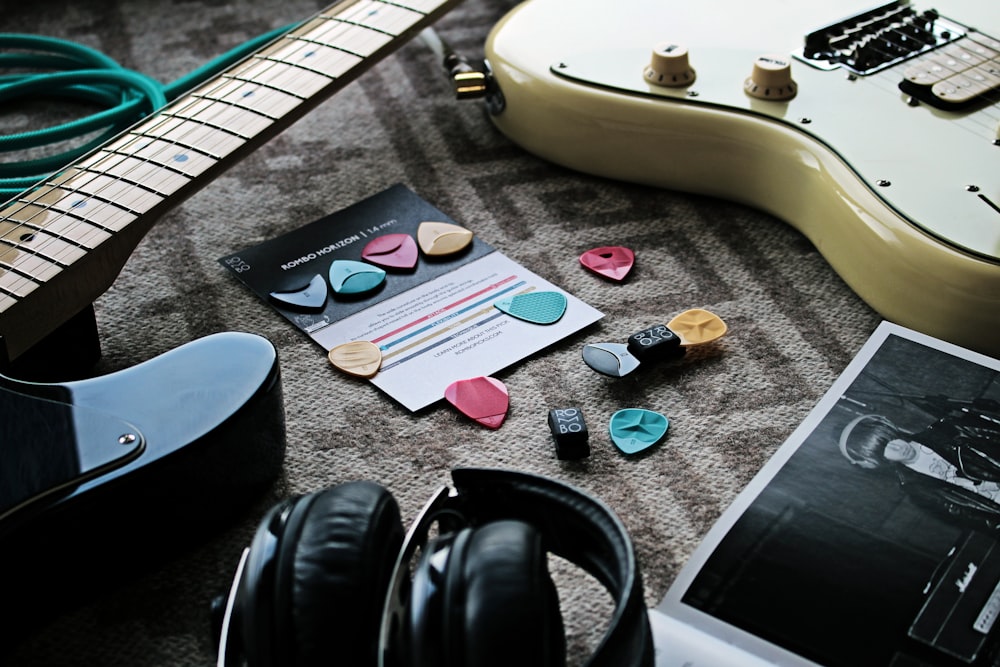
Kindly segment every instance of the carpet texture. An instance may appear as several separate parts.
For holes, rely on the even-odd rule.
[[[99,373],[125,368],[209,333],[230,330],[250,331],[270,338],[280,353],[287,423],[287,454],[281,479],[236,521],[210,539],[191,545],[178,557],[118,586],[27,636],[5,659],[9,665],[208,665],[214,661],[208,618],[209,600],[226,590],[239,557],[265,510],[279,499],[353,479],[372,479],[393,491],[408,521],[457,465],[512,468],[554,477],[600,497],[620,515],[634,540],[643,573],[647,605],[655,605],[713,522],[811,408],[876,326],[880,318],[851,292],[804,237],[779,220],[733,203],[593,178],[550,165],[522,151],[495,130],[480,102],[456,102],[431,50],[415,39],[165,215],[137,247],[115,284],[95,303],[103,346]],[[217,263],[217,258],[304,225],[397,183],[403,183],[513,259],[606,313],[600,323],[497,375],[508,386],[512,404],[506,423],[496,432],[477,426],[444,403],[413,415],[371,386],[335,372],[319,348],[248,291]],[[12,3],[3,11],[2,30],[64,37],[98,49],[130,68],[169,82],[249,38],[313,14],[327,4],[316,0],[49,0]],[[580,350],[588,342],[623,341],[629,334],[693,307],[710,309],[729,323],[729,333],[717,344],[620,380],[602,377],[582,364]],[[599,587],[562,562],[553,563],[574,662],[586,654],[605,622],[609,602]],[[607,434],[608,418],[623,407],[645,407],[670,416],[668,440],[647,455],[627,459],[614,448]],[[466,0],[436,24],[442,37],[463,54],[480,58],[486,34],[514,0]],[[591,428],[591,457],[578,462],[558,461],[545,421],[548,409],[566,406],[581,407]],[[636,269],[624,285],[601,280],[579,267],[579,253],[602,245],[627,245],[637,252]],[[32,117],[5,108],[2,121],[7,128],[31,127]]]

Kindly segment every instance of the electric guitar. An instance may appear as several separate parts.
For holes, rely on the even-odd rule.
[[[20,618],[53,606],[44,589],[60,597],[101,570],[121,571],[213,524],[279,475],[285,447],[283,410],[276,352],[267,340],[248,334],[218,334],[196,341],[133,368],[101,377],[49,384],[12,378],[11,368],[21,377],[34,375],[33,362],[53,356],[67,340],[91,340],[90,350],[73,349],[71,356],[96,357],[97,338],[91,303],[111,285],[132,251],[159,216],[340,89],[454,5],[459,0],[344,0],[301,24],[245,60],[141,122],[106,145],[0,207],[0,433],[0,570],[7,601],[17,601]],[[159,544],[141,556],[130,551],[133,546]],[[50,567],[54,555],[73,559],[59,568]],[[16,623],[8,623],[0,636],[17,635]],[[48,365],[62,367],[65,356]]]
[[[681,2],[677,0],[528,0],[515,8],[491,30],[485,50],[495,88],[489,103],[495,126],[525,149],[551,161],[590,174],[728,199],[758,208],[790,223],[810,240],[846,283],[887,319],[993,356],[1000,355],[1000,6],[995,2],[945,0],[926,7],[899,1],[875,7],[852,0],[845,2]]]

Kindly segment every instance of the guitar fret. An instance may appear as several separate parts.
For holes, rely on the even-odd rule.
[[[8,219],[16,222],[27,229],[42,231],[68,240],[75,244],[84,248],[93,249],[111,237],[108,231],[90,223],[36,204],[27,204],[20,207],[17,214],[25,219],[10,217]]]
[[[264,51],[261,55],[270,59],[291,63],[301,68],[318,73],[333,79],[338,79],[363,61],[362,57],[355,54],[320,43],[298,38],[290,38],[296,41],[279,43],[272,49]]]
[[[174,117],[160,118],[161,122],[151,124],[149,128],[142,127],[135,130],[146,136],[162,139],[176,145],[199,150],[218,160],[239,148],[246,142],[239,137],[216,128],[199,123]]]
[[[90,249],[94,248],[112,235],[108,231],[85,221],[80,220],[66,214],[38,204],[15,201],[10,204],[5,211],[0,211],[2,218],[26,229],[42,231],[68,240],[77,245]]]
[[[192,96],[201,99],[215,100],[219,102],[254,111],[272,119],[280,119],[300,104],[302,100],[283,91],[249,84],[236,80],[228,80],[220,86],[218,84],[195,91]]]
[[[425,15],[430,13],[440,7],[443,3],[439,0],[393,0],[391,4],[402,6]]]
[[[86,195],[73,202],[76,207],[85,207],[91,197],[137,213],[143,213],[150,210],[165,198],[139,185],[102,174],[83,171],[74,169],[70,177],[59,183],[75,193]]]
[[[395,37],[403,33],[407,29],[419,21],[424,15],[400,6],[372,0],[361,0],[350,10],[342,14],[338,14],[336,18],[377,30]]]
[[[113,204],[94,199],[81,198],[79,193],[61,188],[47,185],[40,189],[31,202],[41,202],[54,211],[69,215],[97,226],[107,231],[115,232],[124,228],[139,216]]]
[[[39,256],[20,252],[11,262],[0,260],[0,288],[12,295],[19,297],[25,297],[41,284],[47,282],[62,271],[62,267]]]
[[[18,252],[31,252],[63,266],[67,266],[86,254],[86,249],[44,232],[25,229],[14,234],[13,242],[9,242],[2,232],[4,226],[0,225],[0,262],[9,262],[11,257]]]
[[[296,37],[318,44],[329,46],[366,59],[392,40],[390,35],[355,24],[345,23],[334,17],[326,17],[325,21],[318,23],[316,28],[308,32],[298,33]]]
[[[4,312],[18,303],[19,299],[2,292],[0,292],[0,313]]]
[[[187,104],[178,110],[164,112],[163,116],[182,118],[220,129],[246,139],[256,136],[273,123],[273,119],[251,110],[208,99],[192,97]]]
[[[109,154],[103,152],[94,155],[91,159],[85,160],[78,164],[87,171],[105,173],[119,178],[131,183],[148,189],[162,195],[170,195],[179,190],[190,181],[190,179],[167,168],[160,165],[136,158],[113,153]]]
[[[121,155],[133,156],[168,168],[193,178],[215,165],[218,161],[195,148],[143,135],[138,135],[130,133],[119,140],[110,144],[106,151]]]
[[[232,78],[247,82],[251,82],[277,89],[304,99],[311,97],[327,86],[331,82],[330,78],[287,62],[264,59],[258,56],[254,56],[241,67],[236,69],[228,76]]]

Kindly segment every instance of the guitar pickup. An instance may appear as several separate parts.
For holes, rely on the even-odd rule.
[[[979,33],[971,33],[954,43],[927,56],[906,69],[900,89],[916,99],[942,109],[960,109],[975,103],[1000,88],[1000,41]]]

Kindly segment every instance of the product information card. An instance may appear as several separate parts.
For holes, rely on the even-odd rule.
[[[292,232],[218,260],[242,282],[327,351],[351,341],[371,341],[382,351],[382,366],[371,382],[413,412],[442,399],[447,386],[457,380],[491,375],[600,319],[603,314],[501,254],[476,235],[458,251],[434,254],[417,245],[418,229],[425,222],[460,225],[404,186],[400,184]],[[496,302],[532,292],[557,292],[566,297],[566,312],[552,324],[540,324],[510,315],[495,306]],[[355,270],[351,278],[366,287],[380,278],[379,270],[385,270],[385,278],[371,289],[339,291],[342,265]],[[373,252],[382,248],[398,248],[394,258]]]

